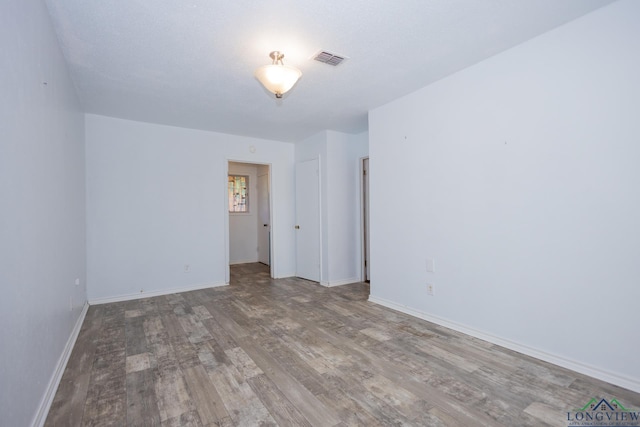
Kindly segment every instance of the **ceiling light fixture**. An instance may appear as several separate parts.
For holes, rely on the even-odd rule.
[[[262,84],[267,90],[275,94],[276,98],[281,99],[284,93],[291,89],[302,75],[301,71],[294,67],[283,65],[284,54],[278,51],[272,51],[269,56],[272,58],[272,64],[263,66],[256,69],[254,75]]]

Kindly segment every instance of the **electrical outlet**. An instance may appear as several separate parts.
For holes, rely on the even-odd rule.
[[[184,272],[187,273],[191,271],[190,266],[189,264],[185,264],[184,267]]]
[[[75,285],[78,286],[80,285],[80,280],[81,279],[77,278],[75,280]]]
[[[431,283],[427,283],[427,291],[428,295],[433,296],[435,295],[435,285]]]

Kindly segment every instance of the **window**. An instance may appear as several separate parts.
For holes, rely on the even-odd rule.
[[[248,193],[249,177],[240,175],[228,175],[228,196],[229,212],[249,213],[249,197]]]

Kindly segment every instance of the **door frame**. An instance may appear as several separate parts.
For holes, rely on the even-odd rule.
[[[224,222],[225,268],[225,283],[230,284],[230,245],[229,226],[230,228],[228,205],[228,186],[229,164],[230,162],[261,166],[268,166],[269,210],[270,220],[271,224],[270,229],[271,233],[269,243],[269,248],[271,260],[270,269],[270,277],[274,279],[274,272],[276,271],[277,257],[274,249],[276,240],[274,231],[275,215],[276,210],[273,202],[275,190],[272,185],[273,179],[273,163],[243,160],[238,160],[231,158],[226,158],[223,169],[224,175],[221,180],[223,187],[223,196]]]
[[[258,222],[258,262],[265,264],[261,259],[261,254],[264,254],[262,246],[260,243],[262,234],[264,231],[264,226],[267,226],[266,244],[267,260],[266,265],[271,266],[271,249],[270,245],[271,237],[271,228],[272,222],[270,216],[271,212],[270,201],[270,194],[271,190],[269,181],[270,177],[270,168],[267,168],[266,175],[262,174],[258,171],[256,175],[256,182],[257,196],[256,211]],[[260,219],[262,212],[261,206],[264,201],[262,203],[261,178],[266,177],[266,191],[269,196],[265,199],[268,206],[268,213],[269,217],[266,224]]]
[[[367,239],[369,240],[369,248],[370,246],[370,233],[366,233],[367,225],[366,215],[368,208],[370,218],[370,191],[368,192],[369,200],[366,200],[365,195],[364,160],[369,160],[369,156],[365,156],[360,158],[359,159],[359,183],[360,205],[360,233],[361,255],[360,265],[361,269],[361,281],[365,281],[369,279],[366,274],[367,268],[365,261],[369,258],[369,270],[371,266],[370,263],[371,254],[366,251]],[[370,188],[370,176],[368,176],[369,186]],[[370,223],[369,225],[369,232],[370,230]],[[369,171],[370,169],[370,163],[369,165]]]

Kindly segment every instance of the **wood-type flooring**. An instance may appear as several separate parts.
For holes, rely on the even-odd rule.
[[[616,399],[628,408],[640,408],[639,394],[558,367],[445,328],[368,302],[369,284],[361,283],[329,288],[299,278],[270,279],[267,267],[257,263],[231,266],[231,285],[146,299],[90,306],[46,421],[47,426],[397,426],[568,426],[567,413],[583,406],[592,399]]]

